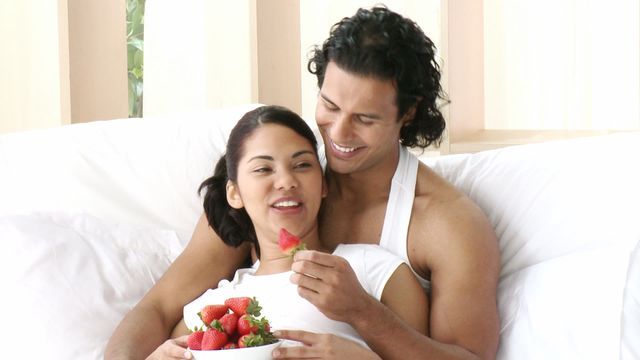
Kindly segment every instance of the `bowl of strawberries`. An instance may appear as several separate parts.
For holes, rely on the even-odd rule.
[[[204,306],[198,314],[204,325],[193,329],[187,340],[189,349],[196,360],[253,359],[272,359],[271,352],[282,343],[271,333],[268,320],[264,317],[260,317],[261,308],[256,298],[244,297],[233,297],[225,300],[223,304],[213,304]]]

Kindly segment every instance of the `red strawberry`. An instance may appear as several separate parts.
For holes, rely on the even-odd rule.
[[[227,313],[228,309],[227,305],[207,305],[197,314],[200,318],[207,327],[210,327],[211,322],[215,320],[220,319],[223,315]]]
[[[250,333],[257,334],[265,334],[270,332],[270,326],[267,319],[263,317],[259,319],[249,315],[244,315],[238,319],[237,328],[237,332],[241,335],[245,335]]]
[[[221,348],[224,349],[233,349],[238,348],[238,346],[236,342],[232,342],[230,341]]]
[[[220,324],[216,319],[212,322],[214,323],[213,327],[204,332],[202,340],[202,350],[217,350],[221,348],[228,342],[228,338],[226,333],[222,330]]]
[[[204,331],[200,330],[198,330],[193,332],[188,336],[187,340],[188,348],[192,350],[201,350],[202,346],[202,341],[204,333]]]
[[[237,326],[237,331],[241,336],[244,335],[254,332],[254,333],[258,331],[258,327],[255,323],[253,317],[249,315],[243,315],[238,319]]]
[[[233,335],[236,330],[237,327],[238,317],[239,316],[234,313],[228,313],[221,317],[219,320],[225,332],[229,335]]]
[[[306,245],[301,242],[300,238],[290,233],[285,229],[281,228],[279,233],[279,237],[278,244],[281,251],[289,256],[293,256],[297,251],[306,249]]]
[[[255,298],[243,297],[236,297],[232,298],[229,298],[224,302],[233,312],[239,316],[246,314],[257,316],[261,315],[260,314],[261,308]]]
[[[242,336],[241,336],[238,341],[238,347],[241,348],[258,346],[266,344],[264,339],[261,335],[253,334],[247,334]]]

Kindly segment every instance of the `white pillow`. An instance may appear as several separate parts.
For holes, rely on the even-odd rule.
[[[640,228],[637,221],[640,210],[640,165],[637,158],[640,153],[640,132],[510,147],[473,154],[446,156],[425,161],[477,203],[489,218],[497,234],[501,253],[501,269],[498,299],[501,321],[501,337],[498,359],[616,359],[619,355],[622,300],[629,254],[640,237]]]
[[[621,356],[622,360],[640,359],[640,240],[631,256],[626,283],[624,296],[622,321]]]
[[[241,116],[258,105],[250,104],[162,118],[124,119],[75,124],[57,128],[0,135],[0,215],[34,211],[68,211],[88,213],[110,221],[135,223],[159,228],[176,230],[183,244],[187,243],[203,210],[201,199],[197,194],[197,188],[204,179],[212,175],[215,163],[225,148],[229,132]]]
[[[0,280],[3,290],[0,318],[3,322],[0,332],[0,343],[4,358],[49,359],[102,359],[106,343],[122,317],[134,306],[165,271],[182,249],[175,232],[145,227],[107,223],[89,215],[35,213],[28,215],[16,215],[0,217],[0,238],[2,245],[0,256]]]

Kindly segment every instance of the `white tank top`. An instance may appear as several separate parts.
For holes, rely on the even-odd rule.
[[[408,239],[408,229],[415,197],[415,190],[419,160],[403,146],[399,144],[399,159],[397,167],[393,177],[390,191],[379,245],[401,258],[411,269],[422,286],[426,291],[430,291],[430,281],[419,276],[411,266],[409,260],[407,251]],[[322,167],[326,169],[327,162],[325,151],[321,137],[318,134],[318,153]]]
[[[394,174],[392,181],[379,245],[402,258],[412,270],[416,276],[422,287],[426,290],[430,290],[430,281],[419,276],[411,266],[408,256],[408,229],[412,211],[415,195],[415,190],[419,160],[403,146],[400,146],[398,165]]]

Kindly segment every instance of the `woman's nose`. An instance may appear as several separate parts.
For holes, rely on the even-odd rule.
[[[276,188],[286,190],[295,189],[298,185],[297,180],[291,171],[280,171],[277,175],[277,179],[275,185]]]

